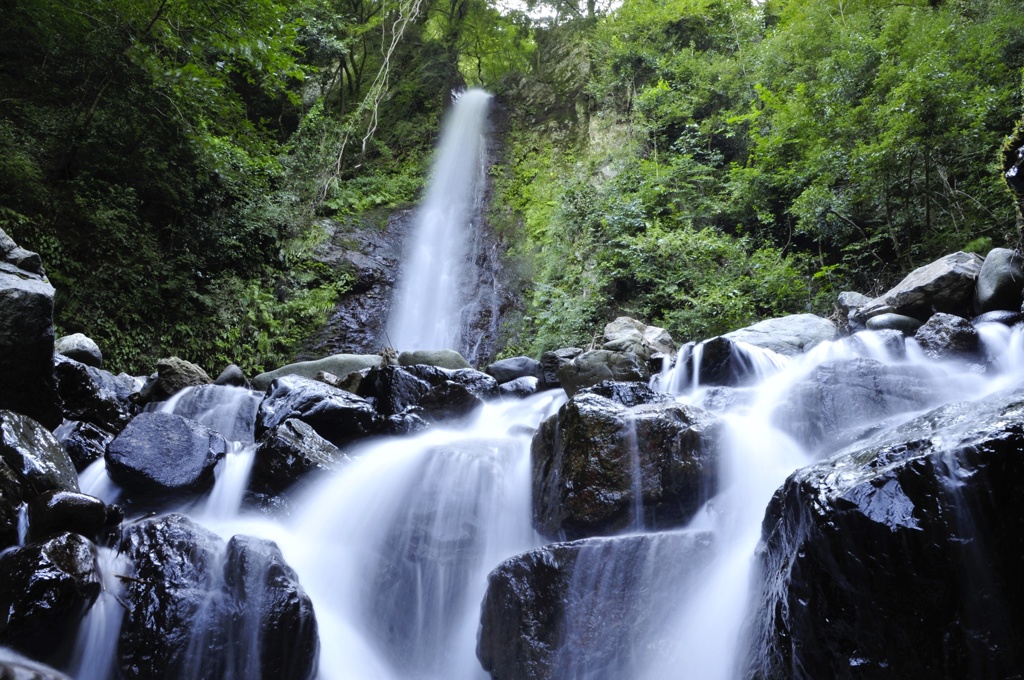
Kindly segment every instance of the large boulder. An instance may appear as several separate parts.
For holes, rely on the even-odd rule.
[[[64,533],[44,543],[37,543],[0,554],[0,645],[9,646],[32,657],[51,662],[60,659],[74,642],[74,634],[81,619],[100,593],[101,584],[96,561],[96,549],[88,540],[76,534]]]
[[[426,365],[451,370],[468,369],[472,367],[465,358],[455,350],[442,349],[440,350],[428,350],[406,351],[401,352],[398,357],[398,365],[405,366]]]
[[[418,364],[409,366],[385,366],[369,370],[360,380],[357,393],[371,402],[378,413],[389,420],[388,431],[395,431],[396,423],[399,429],[408,417],[415,417],[424,424],[462,417],[470,413],[482,404],[483,400],[496,397],[498,393],[498,382],[488,374],[471,369],[450,370],[425,364]]]
[[[1020,642],[1024,637],[1024,505],[1020,504],[1024,471],[1024,390],[999,393],[974,403],[952,403],[878,435],[827,460],[796,471],[775,494],[766,512],[758,558],[762,575],[746,677],[763,679],[830,678],[834,679],[1020,677],[1023,659]]]
[[[259,407],[256,422],[256,436],[260,437],[267,431],[276,427],[292,417],[307,423],[321,436],[335,445],[340,446],[360,438],[378,433],[381,427],[380,416],[366,399],[323,383],[294,375],[286,375],[274,380]]]
[[[257,447],[249,484],[249,488],[256,493],[274,495],[281,494],[309,473],[335,470],[348,460],[337,447],[316,433],[312,426],[298,419],[289,419],[264,434]]]
[[[375,354],[371,355],[349,354],[337,354],[322,359],[292,363],[274,370],[259,374],[252,379],[253,388],[259,390],[266,390],[275,379],[285,376],[298,376],[310,379],[314,379],[318,373],[323,372],[332,374],[342,378],[350,373],[382,365],[382,356]]]
[[[55,355],[54,366],[59,394],[63,402],[64,417],[68,420],[90,423],[108,432],[118,434],[137,413],[138,409],[132,399],[134,391],[134,382],[126,376],[118,376],[62,355]]]
[[[188,387],[211,384],[212,380],[200,366],[175,356],[158,360],[157,365],[157,379],[154,390],[154,400],[167,399]]]
[[[793,356],[804,353],[821,343],[833,340],[838,337],[838,329],[832,321],[812,314],[797,314],[762,321],[751,326],[728,333],[723,336],[726,340],[742,342],[785,356]]]
[[[161,404],[161,411],[173,406],[170,412],[183,417],[201,422],[222,435],[226,440],[248,444],[253,443],[256,417],[263,395],[242,387],[210,384],[191,387],[178,393],[173,401]]]
[[[491,572],[482,607],[477,657],[494,680],[560,680],[571,677],[604,680],[638,677],[638,667],[652,651],[674,648],[678,643],[667,620],[671,613],[660,603],[690,586],[695,575],[710,562],[713,552],[709,533],[670,533],[587,539],[570,543],[552,544],[508,559]]]
[[[654,528],[678,526],[689,520],[700,506],[716,491],[719,424],[708,412],[673,402],[624,407],[603,396],[583,393],[571,398],[556,414],[543,423],[534,438],[531,449],[533,472],[533,522],[538,532],[551,539],[571,539],[615,533],[631,526]]]
[[[55,353],[60,354],[74,360],[96,368],[102,368],[102,353],[95,341],[80,332],[74,334],[63,336],[55,341]]]
[[[81,472],[94,462],[104,456],[108,445],[115,435],[91,423],[72,421],[66,421],[54,434],[63,446],[77,471]]]
[[[980,335],[976,327],[969,321],[961,317],[942,313],[938,313],[931,316],[928,321],[916,331],[915,338],[926,356],[935,359],[948,359],[957,358],[977,361],[981,359],[983,349]]]
[[[15,473],[28,493],[36,494],[51,490],[62,490],[79,491],[77,473],[72,462],[63,448],[51,432],[32,419],[17,413],[0,410],[0,465],[6,465]]]
[[[1024,259],[1019,252],[1005,248],[995,248],[988,253],[983,262],[977,280],[974,299],[974,311],[979,314],[997,310],[1020,310],[1022,301],[1022,290],[1024,290]]]
[[[96,542],[105,541],[111,531],[123,518],[123,513],[115,506],[109,506],[100,499],[85,494],[67,491],[48,491],[29,500],[27,507],[28,530],[26,541],[37,542],[54,537],[66,532],[73,532]]]
[[[53,319],[54,289],[43,274],[40,267],[23,268],[18,265],[32,261],[20,254],[29,252],[15,246],[6,234],[0,231],[4,244],[0,251],[0,326],[0,409],[9,409],[29,416],[51,429],[56,428],[62,419],[53,373],[54,330]]]
[[[620,352],[630,352],[636,355],[645,362],[656,355],[671,355],[675,350],[675,344],[670,335],[665,329],[653,326],[648,326],[642,322],[628,317],[619,317],[605,325],[602,349]]]
[[[486,373],[494,377],[499,384],[509,382],[524,377],[533,377],[539,380],[543,379],[543,369],[540,361],[524,356],[518,356],[499,360],[487,366]]]
[[[565,365],[570,363],[584,351],[580,348],[570,347],[544,352],[541,359],[544,386],[548,388],[553,388],[561,386],[558,377],[558,371]]]
[[[956,252],[913,271],[892,289],[858,309],[854,314],[854,318],[862,323],[875,316],[887,313],[895,313],[924,320],[936,312],[944,312],[969,317],[974,299],[975,285],[983,263],[981,256],[972,253]]]
[[[775,424],[810,449],[833,447],[853,441],[865,435],[864,423],[876,424],[906,413],[937,405],[942,399],[940,381],[923,367],[906,364],[887,365],[873,359],[856,358],[825,362],[815,368],[788,392],[785,399],[773,410],[772,419]]]
[[[109,477],[124,488],[140,494],[166,494],[187,493],[209,488],[214,482],[213,470],[216,464],[227,452],[227,442],[220,434],[201,424],[178,415],[160,412],[149,412],[138,415],[109,445],[105,456]]]
[[[647,381],[650,377],[650,372],[645,362],[632,352],[621,352],[601,349],[583,352],[570,362],[563,365],[558,371],[558,381],[569,396],[584,388],[607,380],[618,381]]]

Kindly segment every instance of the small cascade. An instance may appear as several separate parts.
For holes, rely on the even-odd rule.
[[[76,680],[106,680],[116,676],[115,662],[117,658],[117,646],[123,611],[119,598],[122,591],[121,575],[126,573],[128,559],[109,548],[98,547],[98,561],[102,590],[80,626],[74,655],[70,664],[71,674]]]
[[[480,348],[480,333],[471,330],[483,317],[490,316],[489,324],[496,324],[497,272],[479,271],[477,259],[496,265],[496,257],[489,257],[480,226],[486,174],[485,129],[491,94],[475,89],[462,93],[455,102],[443,129],[427,193],[417,213],[392,306],[386,334],[397,350],[456,349],[473,361]]]

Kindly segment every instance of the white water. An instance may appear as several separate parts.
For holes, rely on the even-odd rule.
[[[464,327],[476,310],[477,301],[468,276],[471,266],[468,261],[479,231],[474,224],[483,195],[485,160],[484,128],[491,95],[481,90],[468,90],[457,99],[445,123],[427,194],[417,213],[392,306],[387,332],[392,346],[399,351],[441,349],[456,349],[472,356],[474,347],[465,346]]]

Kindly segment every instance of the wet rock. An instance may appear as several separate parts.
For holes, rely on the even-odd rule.
[[[118,666],[124,680],[154,680],[185,676],[184,670],[189,660],[189,644],[194,624],[214,584],[214,575],[222,542],[217,536],[180,515],[170,515],[132,525],[125,530],[119,550],[131,560],[132,568],[123,580],[124,590],[121,599],[125,611],[118,642]]]
[[[907,336],[914,334],[923,325],[922,321],[916,318],[901,314],[891,313],[881,313],[866,320],[865,326],[868,330],[875,331],[893,330],[898,331]]]
[[[401,413],[410,408],[417,406],[421,399],[433,389],[432,384],[418,377],[405,368],[394,366],[371,368],[359,383],[357,394],[371,401],[377,412],[382,416],[386,417]]]
[[[69,457],[52,433],[33,419],[14,412],[0,410],[0,459],[17,477],[28,493],[36,494],[51,490],[63,490],[78,491],[77,473]]]
[[[10,262],[13,253],[19,250],[15,245],[0,262],[0,338],[0,409],[9,409],[31,417],[51,429],[57,427],[62,419],[53,373],[53,357],[54,341],[53,318],[54,289],[41,273],[24,269]],[[14,258],[22,265],[25,258]],[[13,243],[4,233],[5,241]]]
[[[871,302],[871,298],[859,292],[843,291],[837,297],[837,306],[844,317],[853,311]]]
[[[120,377],[65,356],[57,355],[54,359],[54,367],[59,394],[63,402],[64,417],[68,420],[87,422],[114,434],[119,433],[138,412],[138,408],[132,400],[135,385],[126,377]]]
[[[687,588],[696,574],[709,563],[712,554],[710,533],[664,533],[593,539],[549,545],[508,559],[488,575],[488,588],[482,605],[477,654],[483,667],[494,680],[558,680],[583,676],[591,680],[614,680],[637,676],[638,668],[652,650],[674,648],[678,643],[669,622],[672,614],[660,603]]]
[[[98,346],[92,339],[81,333],[76,333],[67,336],[63,336],[55,341],[55,352],[76,361],[95,368],[102,368],[103,355]]]
[[[1004,310],[997,310],[981,314],[971,319],[971,323],[975,325],[986,323],[999,323],[1008,326],[1012,326],[1024,321],[1024,313]]]
[[[390,421],[388,432],[395,432],[396,425],[406,431],[409,426],[419,427],[419,423],[436,422],[465,416],[481,405],[484,399],[496,397],[498,393],[498,385],[494,378],[486,374],[472,369],[450,370],[423,364],[408,366],[387,366],[370,370],[360,382],[357,394],[372,402],[376,411]],[[404,416],[416,414],[411,419]]]
[[[915,338],[926,355],[934,359],[944,359],[959,358],[968,360],[979,359],[982,348],[980,336],[977,330],[967,319],[949,314],[938,313],[933,315],[916,333]]]
[[[235,364],[228,364],[214,381],[214,384],[220,386],[231,386],[249,388],[249,382],[246,378],[244,373],[240,367]]]
[[[1022,301],[1022,290],[1024,290],[1024,258],[1016,251],[1005,248],[995,248],[987,254],[981,267],[976,284],[974,302],[974,312],[983,313],[998,310],[1020,310]]]
[[[161,400],[169,398],[185,388],[202,385],[211,384],[212,381],[203,369],[192,363],[175,356],[161,359],[157,363],[157,380],[154,391],[154,400]]]
[[[322,359],[299,362],[287,365],[274,370],[259,374],[252,379],[252,386],[258,390],[266,390],[275,379],[286,376],[297,376],[312,379],[320,372],[328,372],[343,378],[351,373],[365,369],[380,366],[383,358],[377,354],[368,355],[352,354],[337,354]]]
[[[504,359],[493,363],[486,367],[486,372],[493,377],[499,384],[509,382],[522,377],[534,377],[540,380],[543,376],[543,370],[540,362],[529,357],[522,356]]]
[[[811,314],[798,314],[766,320],[745,328],[728,333],[723,336],[726,340],[743,342],[785,356],[793,356],[806,352],[818,344],[836,339],[838,335],[838,329],[830,320]]]
[[[318,627],[311,600],[302,587],[295,572],[285,561],[277,545],[272,542],[245,536],[234,536],[228,543],[224,573],[225,593],[230,614],[228,622],[224,673],[213,673],[208,677],[230,677],[266,680],[311,680],[316,677],[319,651]]]
[[[584,351],[579,348],[572,347],[570,348],[563,348],[552,351],[544,352],[541,360],[543,375],[543,381],[546,388],[552,388],[561,386],[558,376],[558,371],[565,365],[570,363]]]
[[[643,404],[654,404],[671,402],[675,400],[671,395],[653,390],[647,384],[636,382],[604,381],[593,386],[580,390],[576,395],[589,394],[595,394],[610,400],[624,407],[631,407]]]
[[[583,352],[570,362],[562,366],[558,372],[558,381],[570,397],[581,389],[607,380],[620,381],[647,381],[650,376],[649,367],[633,353],[618,352],[601,349]]]
[[[85,494],[65,491],[49,491],[34,497],[28,503],[27,509],[28,527],[27,542],[38,542],[66,532],[71,532],[85,537],[95,542],[103,542],[109,530],[116,525],[121,516],[119,511],[106,505],[102,500]]]
[[[218,460],[227,454],[227,443],[223,437],[206,426],[178,415],[160,412],[141,413],[109,444],[105,457],[110,478],[124,488],[142,494],[191,492],[211,487],[214,481],[213,470]]]
[[[6,645],[32,657],[50,662],[58,660],[69,651],[79,622],[100,593],[101,587],[97,568],[95,547],[86,539],[76,534],[65,533],[44,543],[38,543],[4,553],[0,557],[0,645]]]
[[[538,389],[538,378],[533,376],[525,376],[499,384],[499,394],[503,397],[522,399],[536,393]]]
[[[673,402],[624,407],[596,394],[578,394],[541,425],[530,448],[533,468],[533,519],[536,530],[551,539],[571,539],[614,533],[630,526],[666,528],[683,524],[717,488],[717,441],[719,434],[719,423],[704,411]],[[636,517],[637,491],[641,494],[639,506],[643,517]]]
[[[745,677],[764,679],[817,678],[1020,678],[1024,601],[1024,508],[1019,501],[1024,470],[1024,391],[999,393],[975,403],[951,403],[793,474],[773,497],[766,513],[758,558],[763,576],[753,623],[754,641]]]
[[[316,433],[312,426],[298,419],[289,419],[265,433],[258,445],[248,488],[258,493],[271,494],[281,494],[311,472],[336,470],[348,460],[337,447]]]
[[[360,438],[375,434],[380,431],[380,417],[370,403],[364,398],[313,380],[295,375],[285,375],[274,380],[259,407],[255,429],[257,437],[281,424],[287,419],[294,418],[307,423],[321,436],[335,445],[340,446]]]
[[[826,362],[817,367],[788,393],[787,397],[772,413],[772,422],[812,450],[849,442],[864,435],[864,424],[882,422],[899,415],[933,406],[942,398],[939,383],[924,367],[900,364],[888,365],[872,359],[859,358]]]
[[[398,361],[399,365],[404,366],[425,365],[452,370],[467,369],[472,367],[462,355],[453,350],[443,349],[441,350],[430,350],[404,351],[399,354]]]
[[[915,270],[889,291],[860,308],[855,315],[862,323],[879,314],[896,313],[915,318],[927,318],[936,312],[944,312],[969,317],[973,303],[975,286],[983,261],[978,254],[958,252],[946,256],[930,264]]]
[[[76,470],[80,473],[97,460],[104,456],[107,446],[114,438],[114,434],[96,426],[91,423],[72,421],[66,421],[55,433],[71,460]]]
[[[701,386],[743,386],[755,381],[767,367],[777,367],[786,359],[771,350],[720,335],[693,346],[685,345],[676,363],[677,377],[673,380],[675,388],[692,385],[695,376]]]
[[[0,678],[7,680],[72,680],[67,675],[55,669],[20,655],[8,649],[0,648]]]

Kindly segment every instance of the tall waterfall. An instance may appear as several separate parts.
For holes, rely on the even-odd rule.
[[[478,282],[472,271],[476,252],[480,247],[479,217],[481,211],[486,163],[484,134],[491,94],[474,88],[458,97],[445,123],[426,196],[418,210],[392,305],[387,332],[393,347],[398,350],[453,349],[472,356],[475,343],[466,329],[479,316]]]

